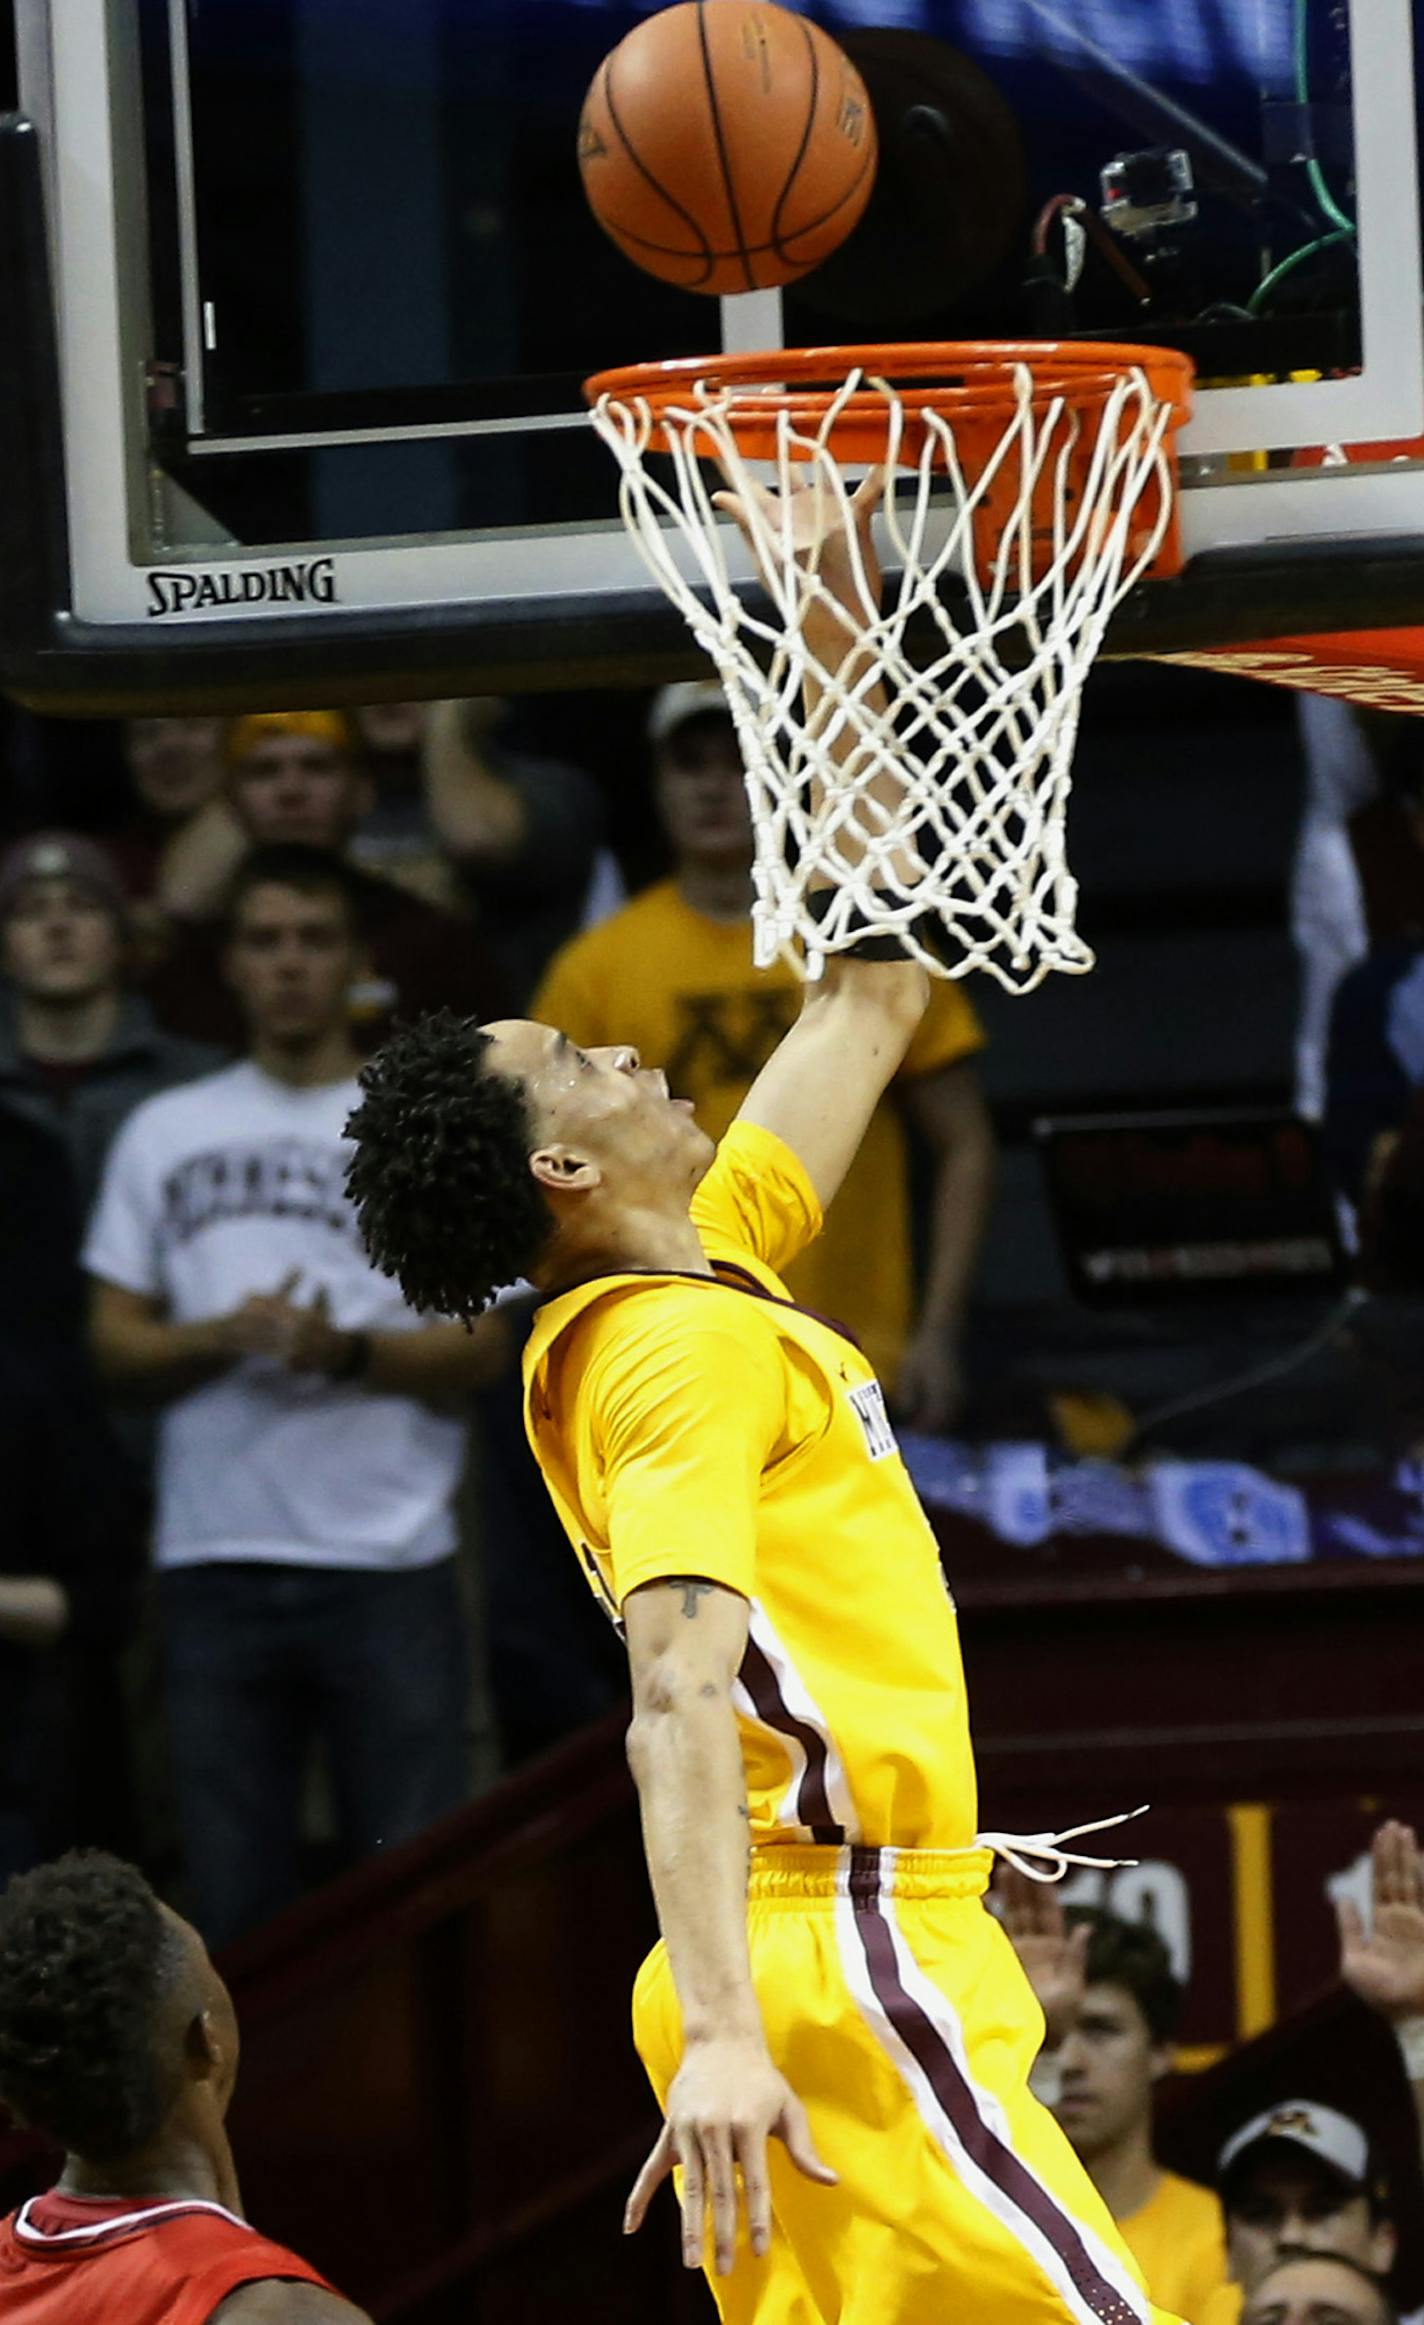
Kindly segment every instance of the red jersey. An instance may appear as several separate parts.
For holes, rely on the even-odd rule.
[[[269,2241],[223,2206],[204,2200],[74,2198],[52,2192],[33,2199],[0,2224],[0,2325],[205,2325],[222,2302],[242,2284],[269,2279],[297,2281],[332,2290],[316,2270],[293,2253]]]

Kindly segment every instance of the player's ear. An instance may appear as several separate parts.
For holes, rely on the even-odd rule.
[[[598,1164],[574,1148],[561,1144],[536,1149],[529,1157],[529,1167],[537,1182],[551,1195],[590,1193],[602,1184],[603,1174]]]
[[[223,2045],[212,2011],[204,2008],[190,2019],[185,2032],[184,2047],[191,2078],[195,2081],[215,2080],[223,2063]]]

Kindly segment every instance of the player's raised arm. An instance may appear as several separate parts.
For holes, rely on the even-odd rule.
[[[900,1065],[929,999],[924,969],[908,959],[861,957],[853,953],[830,956],[819,979],[807,983],[800,1016],[751,1087],[739,1116],[772,1131],[799,1156],[824,1207],[838,1190],[882,1094]],[[864,630],[879,601],[880,577],[870,529],[884,489],[883,471],[869,474],[849,503],[856,533],[853,542],[824,481],[813,481],[792,496],[790,515],[794,547],[818,572],[827,594],[809,597],[801,631],[812,661],[804,686],[804,718],[808,735],[826,732],[826,759],[832,770],[850,738],[834,729],[834,704],[813,672],[816,662],[852,685],[860,674]],[[737,495],[721,494],[717,503],[741,522],[755,551],[758,535]],[[865,789],[869,801],[883,785],[889,806],[899,795],[898,778],[881,773]],[[855,862],[856,841],[848,832],[841,850],[848,864]],[[763,491],[764,514],[772,517],[775,497]]]
[[[740,1118],[773,1131],[800,1158],[823,1208],[829,1206],[854,1158],[876,1106],[900,1066],[925,1009],[926,973],[912,964],[869,963],[844,958],[828,961],[823,977],[807,989],[800,1015],[758,1077],[739,1110]]]

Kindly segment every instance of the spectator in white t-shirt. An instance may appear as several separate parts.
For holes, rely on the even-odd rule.
[[[94,1285],[93,1343],[108,1381],[164,1403],[158,1478],[159,1603],[179,1804],[197,1918],[210,1943],[225,1943],[281,1906],[299,1889],[300,1804],[310,1745],[325,1741],[344,1851],[353,1858],[411,1836],[466,1795],[464,1714],[470,1674],[455,1566],[454,1495],[464,1455],[463,1400],[503,1362],[505,1333],[497,1316],[475,1326],[420,1319],[366,1260],[345,1186],[346,1122],[358,1096],[347,992],[360,960],[359,889],[339,857],[296,845],[254,850],[239,871],[231,897],[224,964],[251,1033],[247,1059],[140,1105],[113,1147],[84,1257]]]

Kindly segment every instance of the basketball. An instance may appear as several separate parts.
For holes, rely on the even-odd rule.
[[[862,215],[874,182],[877,146],[873,114],[861,75],[837,44],[808,19],[761,0],[684,0],[639,24],[606,58],[590,87],[581,116],[578,151],[585,193],[601,226],[635,264],[663,280],[713,297],[783,285],[810,271],[840,245]]]

